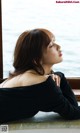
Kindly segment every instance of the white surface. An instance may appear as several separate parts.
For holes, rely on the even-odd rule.
[[[21,130],[11,131],[8,133],[80,133],[80,129],[71,129],[65,128],[67,129],[40,129],[36,130],[38,129],[28,130]]]

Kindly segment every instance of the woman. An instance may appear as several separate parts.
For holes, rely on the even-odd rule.
[[[17,41],[16,46],[14,52],[14,59],[13,64],[14,68],[14,72],[10,73],[9,78],[2,83],[0,85],[0,122],[2,123],[6,122],[20,119],[24,118],[28,118],[33,116],[39,111],[53,111],[59,113],[63,118],[70,119],[79,119],[80,117],[80,110],[74,95],[63,73],[59,72],[56,72],[56,73],[52,71],[52,66],[62,61],[62,54],[59,45],[55,43],[55,36],[49,31],[45,29],[33,29],[35,30],[26,31],[21,34]]]

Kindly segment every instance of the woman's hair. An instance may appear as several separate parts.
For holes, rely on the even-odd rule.
[[[51,35],[51,32],[45,29],[33,29],[35,30],[26,31],[21,34],[18,39],[15,47],[14,54],[14,62],[13,60],[14,72],[12,73],[10,73],[10,77],[13,77],[23,73],[28,70],[32,69],[36,71],[38,73],[42,75],[44,74],[44,70],[40,62],[42,58],[43,52],[43,51],[49,44],[51,40],[50,35],[49,37],[49,32]]]

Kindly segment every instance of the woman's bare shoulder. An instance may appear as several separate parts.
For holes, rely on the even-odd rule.
[[[22,79],[21,77],[22,85],[23,86],[28,85],[32,85],[44,82],[45,81],[46,81],[49,76],[50,75],[46,75],[44,76],[43,74],[43,76],[30,73],[29,74],[25,73],[27,74],[23,75]]]
[[[10,79],[5,80],[1,85],[0,83],[0,88],[3,87],[1,88],[8,87],[6,88],[10,87],[8,88],[15,87],[24,86],[28,86],[36,84],[41,83],[45,81],[46,81],[49,76],[50,75],[43,75],[43,76],[33,73],[25,72],[25,73]]]

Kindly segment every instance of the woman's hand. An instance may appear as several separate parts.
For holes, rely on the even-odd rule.
[[[56,83],[56,85],[60,87],[60,82],[61,80],[60,76],[53,74],[51,74],[52,78]]]

